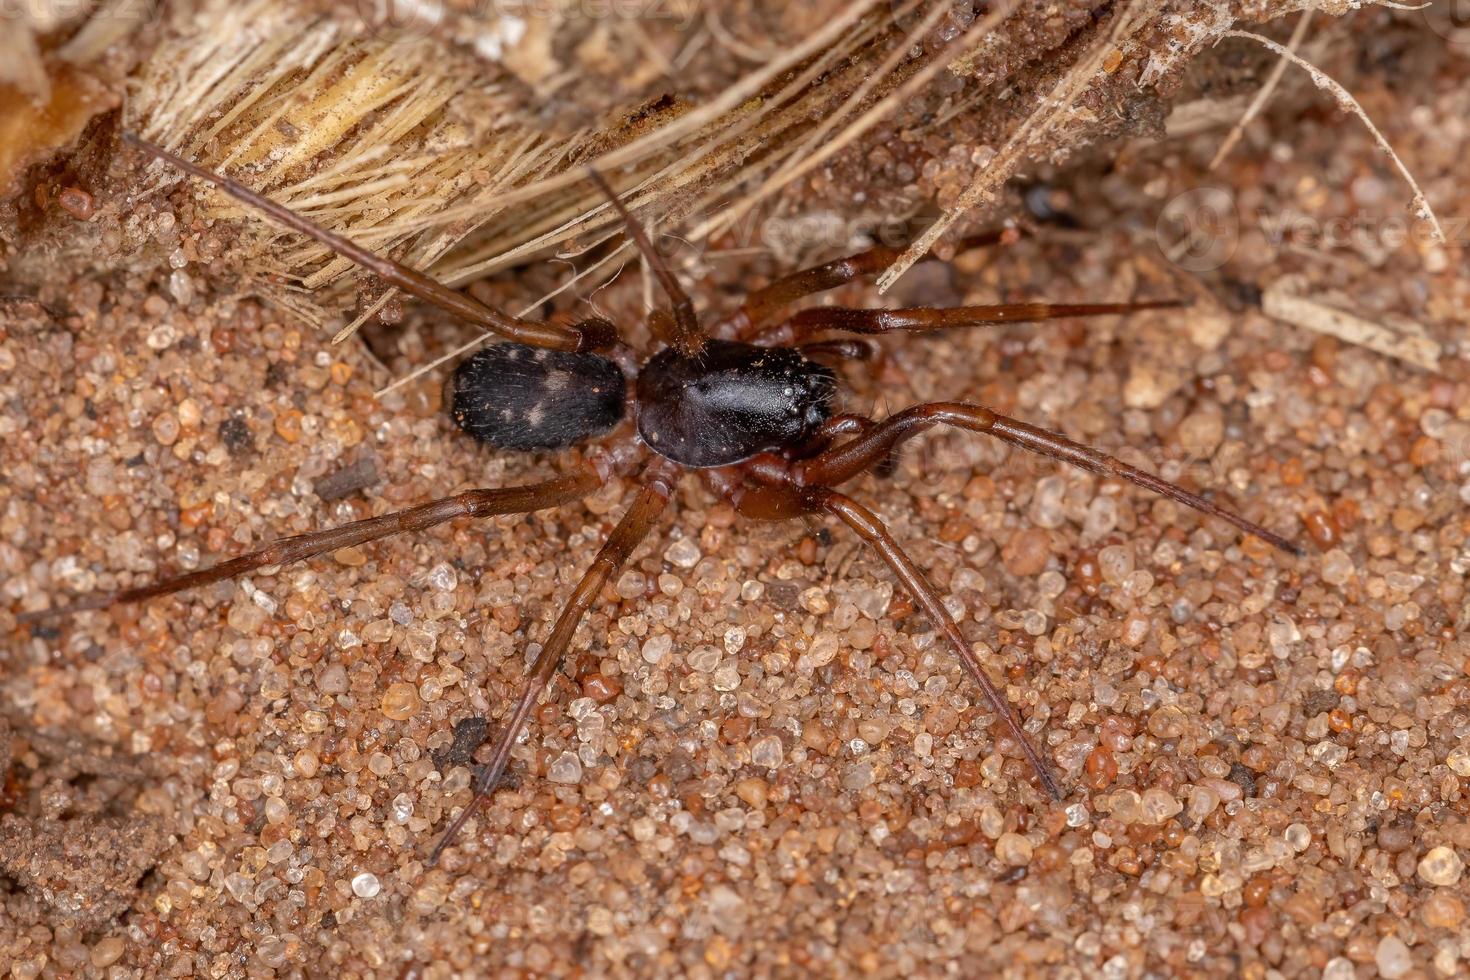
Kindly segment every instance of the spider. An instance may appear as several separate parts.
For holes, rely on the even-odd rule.
[[[1046,794],[1061,800],[1062,789],[1013,709],[985,672],[930,582],[872,510],[835,488],[868,470],[882,471],[902,443],[939,424],[981,433],[1102,475],[1123,479],[1223,520],[1288,552],[1302,553],[1293,542],[1170,482],[1086,446],[975,404],[954,401],[917,404],[881,420],[835,411],[836,375],[826,361],[867,358],[873,350],[867,342],[828,335],[928,334],[951,328],[1110,314],[1181,305],[1178,301],[1066,304],[1030,303],[948,308],[868,309],[827,306],[782,315],[800,298],[878,273],[897,256],[896,249],[878,247],[781,277],[748,295],[736,311],[705,329],[690,298],[620,199],[594,169],[588,174],[611,203],[671,303],[649,316],[655,352],[634,350],[610,321],[595,317],[569,325],[520,319],[450,289],[419,271],[373,253],[239,184],[127,133],[124,142],[217,187],[289,229],[305,234],[401,290],[510,341],[486,347],[458,365],[447,387],[453,421],[466,433],[498,450],[543,453],[592,442],[581,463],[564,476],[525,486],[468,491],[389,514],[282,539],[211,567],[148,585],[79,597],[70,604],[23,615],[27,622],[145,600],[459,518],[530,512],[564,506],[593,493],[615,475],[634,478],[636,494],[564,605],[474,785],[473,793],[428,856],[432,866],[505,776],[510,755],[589,607],[663,515],[678,480],[693,470],[743,517],[770,522],[829,514],[844,523],[878,554],[930,621],[1014,738]],[[993,234],[965,241],[967,247],[996,241]],[[636,423],[624,434],[612,430],[629,417]]]

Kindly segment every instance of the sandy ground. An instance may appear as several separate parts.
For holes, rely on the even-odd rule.
[[[624,485],[557,513],[452,525],[201,591],[27,631],[13,617],[67,594],[142,582],[291,533],[383,512],[465,488],[543,478],[558,461],[493,455],[453,432],[432,379],[376,401],[373,390],[467,335],[426,317],[346,347],[196,277],[88,281],[0,311],[0,629],[4,636],[0,819],[0,970],[13,976],[1028,975],[1454,976],[1468,970],[1470,647],[1465,644],[1470,442],[1464,169],[1470,54],[1427,32],[1380,39],[1352,64],[1355,91],[1420,178],[1454,241],[1395,243],[1410,196],[1358,126],[1295,82],[1218,173],[1203,170],[1224,132],[1125,149],[1122,168],[1069,181],[1054,197],[1081,225],[914,271],[897,300],[942,305],[1044,296],[1066,300],[1192,295],[1190,310],[887,342],[879,366],[846,372],[852,406],[881,411],[924,399],[968,397],[1091,443],[1221,498],[1308,547],[1297,559],[1138,490],[1006,451],[976,436],[937,432],[904,457],[894,478],[854,483],[909,546],[1064,778],[1066,799],[1048,801],[925,620],[841,527],[745,524],[687,480],[675,513],[594,607],[502,790],[436,870],[424,856],[468,791],[467,743],[502,717],[564,596],[619,513]],[[1260,295],[1289,274],[1306,294],[1385,324],[1422,323],[1440,360],[1433,371],[1266,317]],[[1172,200],[1222,187],[1239,224],[1217,257],[1171,265],[1158,251],[1154,221]],[[774,270],[711,256],[701,306],[728,307],[730,286]],[[625,323],[639,319],[642,285],[631,275],[596,296],[597,306]],[[564,269],[550,266],[497,284],[498,297],[529,297]],[[880,299],[860,286],[838,294],[852,304]],[[1293,242],[1271,241],[1293,215]]]

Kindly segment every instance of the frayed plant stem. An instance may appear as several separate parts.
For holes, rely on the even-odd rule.
[[[1284,57],[1276,62],[1266,80],[1244,113],[1223,142],[1206,169],[1214,172],[1243,136],[1245,129],[1266,106],[1282,78],[1289,63]],[[1288,42],[1287,49],[1294,53],[1303,43],[1313,10],[1308,9],[1303,11]]]
[[[1392,146],[1350,92],[1320,69],[1277,42],[1250,32],[1234,30],[1222,33],[1222,38],[1234,37],[1255,41],[1280,55],[1282,59],[1298,66],[1307,72],[1317,86],[1333,95],[1341,108],[1357,116],[1365,125],[1378,145],[1390,159],[1413,192],[1412,206],[1416,215],[1429,222],[1439,243],[1444,244],[1446,240],[1441,224],[1428,202],[1424,192]]]
[[[1113,30],[1094,45],[1075,67],[1068,71],[1034,112],[1029,115],[958,201],[928,227],[878,279],[879,290],[884,293],[914,264],[929,253],[940,237],[961,217],[988,199],[1019,167],[1025,154],[1039,138],[1058,124],[1092,83],[1107,54],[1154,16],[1160,7],[1158,0],[1151,0],[1122,8]]]

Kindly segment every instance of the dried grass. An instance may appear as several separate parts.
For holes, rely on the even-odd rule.
[[[1242,137],[1246,128],[1266,106],[1284,76],[1288,61],[1280,57],[1255,96],[1220,146],[1207,168],[1212,171],[1218,168]],[[1294,53],[1302,44],[1311,20],[1312,11],[1308,10],[1302,13],[1287,44],[1287,50]]]
[[[1024,164],[1039,155],[1057,156],[1050,148],[1074,149],[1087,141],[1087,97],[1126,60],[1148,56],[1139,78],[1142,83],[1156,82],[1208,45],[1230,36],[1250,37],[1312,72],[1315,83],[1333,92],[1345,109],[1358,113],[1415,190],[1414,211],[1433,224],[1442,241],[1438,223],[1418,186],[1349,93],[1280,45],[1254,34],[1233,30],[1240,13],[1233,4],[1218,2],[1182,6],[1163,0],[1136,0],[1119,8],[1107,36],[1099,39],[1083,53],[1017,128],[986,169],[945,213],[925,230],[879,279],[879,288],[885,292],[958,221],[994,202],[999,188],[1018,173]],[[1304,15],[1314,10],[1340,14],[1366,5],[1358,0],[1303,0],[1279,5],[1278,15],[1299,11]],[[1159,31],[1174,39],[1163,50],[1150,50],[1139,44],[1140,38]],[[1384,2],[1383,6],[1402,7],[1398,3]]]
[[[525,87],[503,64],[503,26],[472,20],[425,1],[417,15],[440,32],[379,33],[325,5],[307,8],[271,0],[199,0],[181,12],[132,76],[123,125],[168,148],[245,182],[324,225],[457,286],[544,255],[585,253],[618,235],[619,221],[584,178],[589,162],[606,172],[630,207],[658,233],[680,229],[698,247],[706,247],[861,145],[865,135],[927,94],[945,74],[1008,80],[1024,71],[1016,42],[1045,10],[1020,0],[999,4],[944,45],[918,46],[951,7],[928,0],[831,2],[830,13],[804,40],[766,48],[709,11],[705,39],[753,63],[748,71],[696,106],[677,99],[569,131],[549,131],[527,109]],[[975,95],[938,106],[938,119],[993,111],[999,121],[1025,106],[991,161],[879,282],[885,290],[952,227],[994,208],[1003,185],[1036,159],[1059,160],[1108,131],[1095,106],[1101,89],[1158,82],[1222,37],[1241,36],[1242,2],[1185,3],[1180,0],[1132,0],[1047,55],[1045,70],[1013,92],[1012,105],[994,107]],[[270,227],[211,190],[193,185],[208,214],[240,224],[247,245],[233,253],[238,268],[299,316],[321,324],[351,308],[358,296],[355,267],[320,246]],[[130,24],[99,14],[73,34],[63,53],[82,58],[115,40]],[[1317,10],[1338,14],[1361,5],[1353,0],[1289,0],[1272,14]],[[392,297],[384,292],[336,334],[342,340]],[[182,179],[160,167],[151,172],[152,191],[174,186]],[[675,66],[640,33],[636,42],[669,71]],[[445,45],[444,30],[465,43]]]
[[[618,229],[616,217],[584,179],[583,164],[591,162],[622,178],[620,190],[632,206],[656,215],[658,224],[671,225],[698,208],[711,209],[743,179],[748,159],[802,132],[801,122],[839,96],[815,82],[826,71],[857,85],[860,73],[839,64],[879,34],[888,6],[875,0],[849,5],[815,36],[755,70],[719,98],[697,109],[667,111],[656,126],[616,146],[617,131],[582,130],[563,137],[544,135],[517,110],[506,79],[445,59],[437,39],[389,40],[375,36],[352,36],[331,16],[301,12],[271,0],[236,6],[217,4],[200,20],[210,27],[203,36],[182,36],[162,44],[140,74],[126,123],[151,140],[246,182],[326,226],[457,285],[573,243],[606,239]],[[341,288],[353,267],[314,243],[302,243],[263,231],[249,269],[263,285],[305,318],[345,308],[352,292]],[[453,109],[473,84],[477,110],[496,124],[471,128]],[[809,61],[794,83],[766,92],[774,79]],[[235,217],[239,208],[209,191],[216,214]],[[385,296],[338,334],[343,338],[389,297]],[[271,284],[283,278],[295,285],[284,292]],[[177,179],[159,170],[158,184]]]
[[[1431,372],[1440,371],[1443,350],[1421,323],[1409,321],[1392,324],[1371,321],[1328,304],[1315,297],[1304,295],[1305,284],[1301,276],[1286,276],[1276,281],[1263,293],[1262,306],[1266,314],[1282,321],[1313,332],[1337,338],[1347,343],[1363,347]]]

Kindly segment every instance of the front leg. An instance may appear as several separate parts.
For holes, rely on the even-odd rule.
[[[881,273],[901,255],[904,250],[885,246],[876,246],[867,250],[788,274],[749,294],[742,306],[718,327],[720,335],[748,339],[792,303],[804,297]],[[1005,241],[1016,234],[1007,228],[969,237],[958,243],[961,251],[991,246]]]
[[[1288,539],[1171,482],[1127,464],[1111,456],[1035,426],[993,412],[981,406],[955,402],[939,402],[916,405],[895,414],[854,439],[831,448],[810,459],[792,465],[791,477],[803,486],[837,486],[887,459],[897,446],[939,423],[990,435],[1005,442],[1101,475],[1119,478],[1169,498],[1205,514],[1223,520],[1289,553],[1303,555],[1301,547]]]

